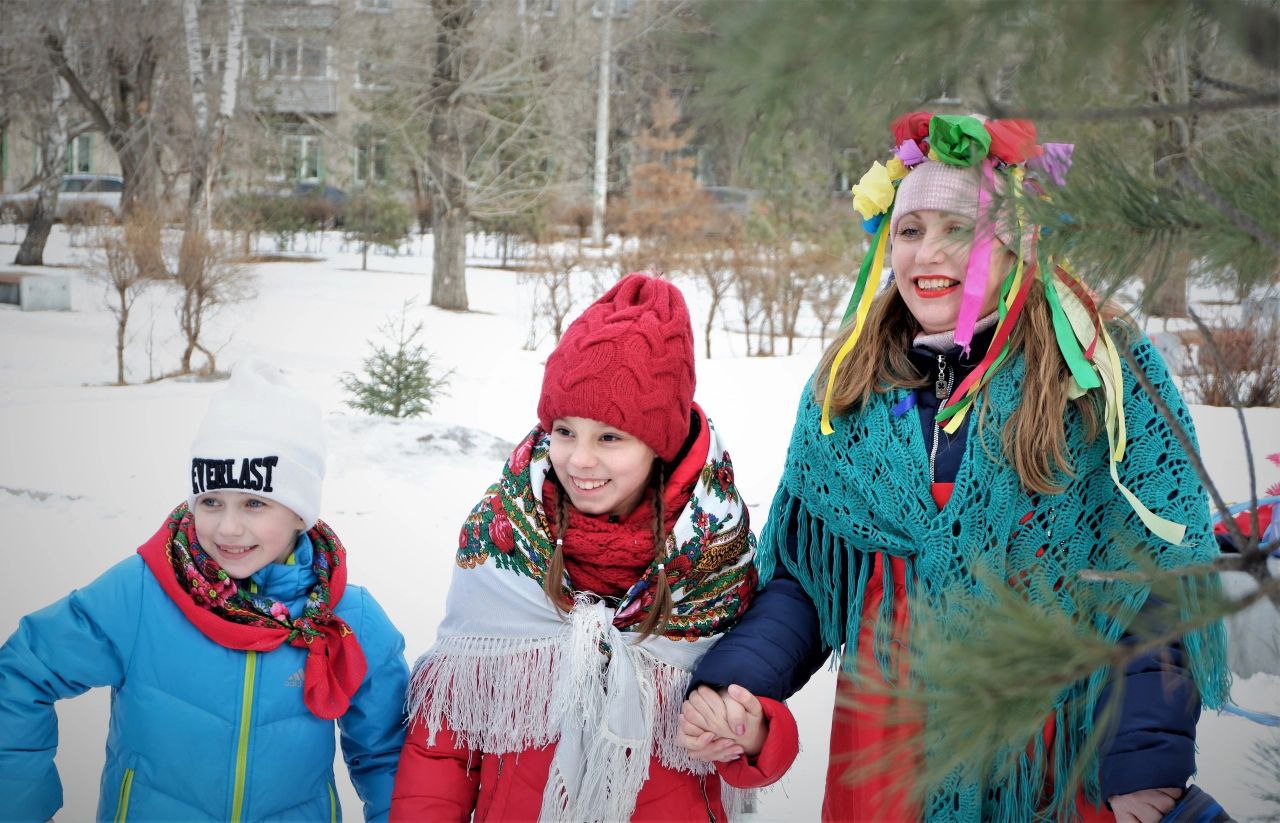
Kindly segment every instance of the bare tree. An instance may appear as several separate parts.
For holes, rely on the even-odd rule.
[[[180,291],[177,315],[184,343],[178,374],[192,374],[192,357],[197,350],[207,359],[199,373],[209,375],[216,372],[216,353],[206,345],[203,337],[208,321],[226,306],[241,302],[251,296],[248,270],[236,262],[229,250],[206,234],[184,232],[175,279]]]
[[[386,95],[382,109],[416,168],[425,171],[434,240],[431,305],[464,311],[468,306],[465,278],[466,233],[472,219],[498,218],[524,212],[547,197],[567,174],[585,165],[581,123],[585,118],[567,98],[573,85],[563,81],[586,74],[583,68],[591,55],[560,47],[562,35],[557,26],[542,27],[537,18],[511,16],[511,4],[484,3],[477,0],[439,0],[427,6],[423,25],[433,33],[423,44],[419,27],[414,27],[414,41],[401,44],[388,79],[394,90]]]
[[[16,265],[43,266],[43,253],[55,219],[64,163],[64,152],[71,139],[68,117],[69,92],[65,83],[59,78],[53,78],[50,83],[53,87],[51,96],[43,107],[43,116],[33,120],[35,142],[38,147],[39,176],[38,193],[30,208],[26,233],[14,259]]]
[[[211,198],[222,164],[228,125],[236,110],[242,60],[241,55],[244,36],[244,0],[226,0],[227,19],[223,56],[223,69],[216,108],[211,118],[207,89],[203,43],[199,18],[200,0],[183,0],[183,20],[194,122],[189,169],[190,180],[187,207],[187,231],[203,232],[211,222]]]
[[[129,245],[131,240],[146,236],[147,232],[130,232],[127,224],[123,231],[112,229],[100,229],[98,233],[99,249],[89,270],[92,275],[104,282],[106,289],[107,307],[116,320],[116,385],[127,385],[124,354],[128,338],[127,329],[135,300],[155,281],[139,268],[136,255]]]
[[[692,250],[688,256],[685,266],[704,288],[710,299],[703,331],[705,355],[709,360],[712,356],[712,333],[716,318],[720,314],[722,303],[729,293],[734,280],[736,258],[742,253],[742,244],[739,230],[735,227],[726,234],[708,238],[707,242]]]
[[[534,273],[535,295],[531,321],[536,328],[540,320],[546,322],[556,344],[560,341],[567,319],[575,304],[572,286],[572,276],[584,263],[583,255],[576,245],[548,243],[538,245],[535,259],[537,268]],[[541,336],[534,334],[531,328],[531,337],[536,339]]]
[[[41,51],[29,48],[30,39],[36,32],[36,7],[28,2],[9,6],[12,18],[0,32],[0,106],[11,129],[36,147],[36,169],[28,185],[36,185],[36,198],[25,211],[27,229],[14,261],[18,265],[43,265],[43,252],[55,218],[65,152],[72,139],[80,134],[87,126],[76,122],[78,113],[71,111],[70,90],[64,81],[50,73],[48,63]]]
[[[743,244],[740,252],[732,258],[732,290],[737,303],[745,341],[745,348],[748,355],[752,354],[752,334],[756,325],[764,315],[767,301],[764,287],[762,271],[758,261],[758,254],[753,244]],[[763,352],[763,335],[757,338],[757,347],[754,353],[759,354]]]
[[[173,53],[171,45],[181,39],[176,5],[158,0],[62,0],[60,15],[34,10],[39,32],[36,39],[57,75],[67,83],[72,96],[116,153],[124,180],[122,207],[125,212],[156,209],[156,162],[157,84]]]

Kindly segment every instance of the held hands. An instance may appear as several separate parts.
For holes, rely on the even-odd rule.
[[[768,732],[768,728],[760,701],[746,689],[736,684],[718,692],[702,685],[690,695],[683,705],[680,726],[680,742],[690,753],[692,759],[704,762],[729,762],[743,755],[754,756],[760,752]]]
[[[1108,800],[1114,813],[1117,823],[1157,823],[1173,808],[1184,790],[1173,788],[1162,788],[1137,791],[1129,794],[1112,796]]]

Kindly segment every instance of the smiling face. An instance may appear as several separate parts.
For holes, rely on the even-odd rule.
[[[891,266],[903,300],[925,333],[932,334],[955,329],[962,301],[964,280],[973,238],[974,220],[956,213],[931,210],[918,210],[902,216],[896,223],[891,250]],[[986,316],[995,310],[1002,281],[1014,259],[1013,253],[997,242],[993,248],[991,275],[987,282],[980,317]]]
[[[655,458],[655,452],[642,441],[614,427],[586,418],[567,417],[555,419],[552,424],[549,458],[574,507],[586,514],[596,516],[625,516],[637,507],[645,494]]]
[[[271,563],[283,561],[293,549],[299,532],[304,529],[304,523],[292,510],[274,501],[244,492],[232,491],[216,491],[200,495],[195,502],[194,517],[197,539],[204,550],[233,578],[245,579]]]

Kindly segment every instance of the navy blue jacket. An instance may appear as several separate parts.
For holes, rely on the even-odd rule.
[[[1127,666],[1122,693],[1123,703],[1113,735],[1104,745],[1100,771],[1102,798],[1147,789],[1184,786],[1195,769],[1194,754],[1195,729],[1200,713],[1199,697],[1179,644],[1140,656]],[[801,586],[779,562],[773,577],[759,593],[737,625],[701,659],[692,677],[691,689],[702,683],[718,687],[736,683],[760,696],[784,701],[801,688],[831,654],[822,641],[817,610]],[[993,329],[975,335],[968,359],[957,346],[944,353],[940,364],[938,353],[916,346],[909,356],[928,382],[912,393],[931,456],[932,482],[954,482],[964,454],[969,421],[950,437],[935,425],[936,414],[947,393],[973,370],[992,339]],[[789,529],[786,548],[793,556],[797,551],[796,533]],[[1110,696],[1109,688],[1099,703],[1099,715]],[[1154,602],[1143,613],[1144,617],[1154,614]],[[1133,635],[1125,635],[1124,643],[1137,643]]]

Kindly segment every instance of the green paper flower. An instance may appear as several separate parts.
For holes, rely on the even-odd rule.
[[[936,115],[930,120],[929,133],[930,159],[959,167],[972,167],[980,162],[988,155],[991,139],[980,120],[971,116],[963,115]]]

